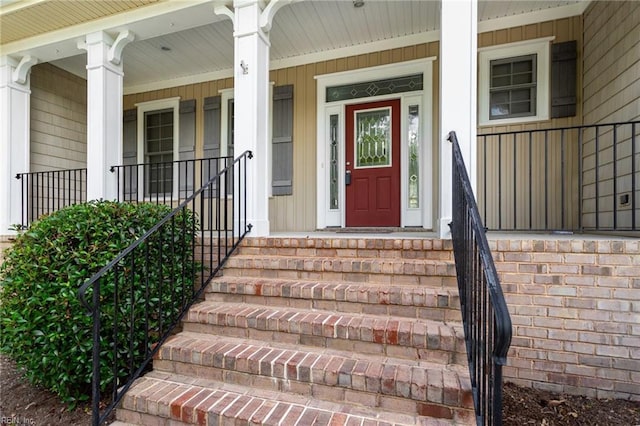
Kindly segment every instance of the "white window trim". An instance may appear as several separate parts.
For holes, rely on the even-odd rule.
[[[543,38],[493,46],[478,49],[478,65],[479,69],[478,88],[478,120],[479,126],[491,126],[548,120],[550,116],[550,52],[551,42],[556,38],[552,36]],[[518,117],[490,120],[489,115],[490,99],[489,94],[490,64],[492,60],[537,54],[536,114],[528,117]]]
[[[180,97],[174,97],[165,99],[138,103],[134,105],[137,107],[137,160],[138,164],[145,163],[144,159],[145,157],[144,124],[145,126],[144,117],[145,113],[160,110],[173,108],[173,161],[179,160],[179,115]],[[139,198],[142,199],[145,197],[145,187],[143,180],[143,176],[139,176],[138,181],[144,184],[138,186]],[[177,197],[178,189],[178,184],[177,179],[174,179],[173,186],[173,195]],[[139,174],[143,174],[143,170],[140,170]]]

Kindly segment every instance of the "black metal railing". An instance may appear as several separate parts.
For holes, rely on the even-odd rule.
[[[451,226],[456,271],[467,353],[477,424],[497,426],[502,425],[502,366],[506,364],[507,353],[511,342],[512,330],[511,320],[503,294],[472,189],[455,132],[451,132],[448,138],[453,144],[453,216]]]
[[[82,285],[79,291],[80,301],[86,306],[93,318],[92,383],[92,425],[96,426],[104,423],[135,379],[148,369],[150,361],[194,302],[202,297],[205,288],[252,227],[247,221],[246,186],[247,160],[252,158],[252,153],[247,151],[215,174],[159,222]],[[215,225],[206,230],[199,230],[197,217]]]
[[[145,163],[111,166],[110,171],[116,174],[118,185],[118,201],[137,202],[149,202],[167,204],[179,203],[190,196],[199,185],[207,181],[234,161],[233,157],[208,158],[152,163]],[[211,195],[215,195],[215,186]]]
[[[477,138],[478,146],[478,198],[483,221],[489,230],[506,231],[640,231],[640,149],[637,142],[640,137],[640,121],[635,121],[548,129],[479,134]]]
[[[19,173],[15,178],[21,181],[21,196],[22,210],[20,223],[15,225],[19,225],[23,229],[27,228],[32,222],[42,216],[53,212],[67,206],[85,202],[86,196],[87,169],[82,167],[77,169],[57,170],[39,172]]]

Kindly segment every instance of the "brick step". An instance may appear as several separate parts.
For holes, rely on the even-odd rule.
[[[397,358],[412,359],[420,359],[442,363],[464,363],[466,358],[463,330],[460,323],[449,323],[421,319],[315,311],[302,309],[269,307],[259,305],[224,303],[205,301],[192,306],[184,321],[184,331],[189,331],[260,340],[312,346],[363,353],[383,355]]]
[[[245,385],[250,387],[282,390],[330,401],[357,403],[371,407],[396,407],[405,413],[409,412],[418,413],[424,403],[445,405],[451,409],[472,408],[472,399],[467,367],[453,365],[448,366],[420,361],[396,359],[386,357],[359,355],[355,358],[353,353],[284,344],[280,342],[267,343],[249,340],[184,332],[170,338],[164,345],[154,361],[154,370],[182,374],[193,374],[198,377]]]
[[[436,288],[424,286],[391,286],[368,283],[330,282],[223,276],[213,280],[207,288],[205,297],[208,301],[257,304],[263,306],[282,306],[338,312],[357,313],[460,322],[461,318],[457,288]]]
[[[270,237],[266,238],[246,238],[239,248],[238,254],[244,255],[263,256],[277,255],[284,256],[326,257],[357,258],[392,258],[446,260],[453,260],[451,240],[429,239],[403,239],[381,238],[305,238]]]
[[[417,417],[368,408],[324,402],[311,398],[277,392],[254,389],[203,379],[154,371],[137,380],[123,399],[122,406],[118,411],[118,421],[144,426],[158,425],[175,426],[196,424],[201,425],[237,425],[241,424],[264,425],[369,425],[373,426],[430,425],[444,426],[464,422],[470,425],[469,416],[453,419]],[[435,411],[431,406],[424,409]]]
[[[224,275],[229,276],[236,276],[331,281],[365,282],[392,285],[422,285],[432,287],[444,287],[455,288],[457,284],[455,277],[455,266],[452,261],[413,259],[377,258],[310,257],[300,256],[268,256],[244,255],[240,254],[230,258],[225,266]]]

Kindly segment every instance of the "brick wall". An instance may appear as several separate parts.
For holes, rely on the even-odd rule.
[[[506,380],[523,385],[552,391],[586,395],[602,398],[628,398],[640,400],[640,242],[636,240],[555,240],[491,240],[490,244],[512,319],[514,332],[508,364],[504,371]]]
[[[4,251],[12,245],[14,237],[6,236],[1,236],[0,234],[0,264],[2,264],[4,258],[3,255]]]

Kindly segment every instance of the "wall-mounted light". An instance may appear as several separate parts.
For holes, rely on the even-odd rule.
[[[248,74],[248,64],[246,64],[244,60],[241,60],[240,66],[244,75]]]
[[[355,8],[359,8],[363,6],[364,6],[365,3],[364,0],[353,0],[353,5]]]

